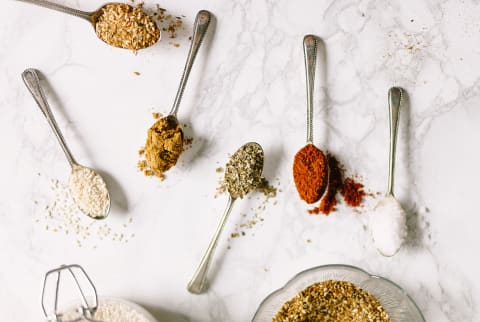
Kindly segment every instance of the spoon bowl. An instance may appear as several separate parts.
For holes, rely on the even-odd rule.
[[[399,250],[407,233],[406,228],[406,214],[402,207],[393,195],[387,195],[380,200],[375,207],[373,212],[370,217],[370,228],[372,232],[372,238],[377,249],[380,254],[386,257],[393,257]]]
[[[69,184],[70,193],[76,204],[81,211],[88,216],[94,219],[104,219],[109,215],[111,204],[111,200],[105,181],[99,173],[92,169],[75,163],[72,167]]]

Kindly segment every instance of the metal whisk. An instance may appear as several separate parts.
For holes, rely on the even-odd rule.
[[[97,322],[106,322],[93,319],[93,317],[98,307],[98,298],[96,288],[85,270],[80,265],[74,264],[72,265],[63,265],[58,268],[48,271],[45,276],[42,293],[42,307],[44,314],[48,321],[53,322],[78,322],[82,321]],[[62,273],[69,273],[74,282],[78,292],[81,303],[77,310],[78,315],[73,319],[69,319],[65,320],[62,313],[59,310],[58,306],[60,290],[60,284],[62,277]],[[56,284],[52,311],[47,309],[45,304],[48,297],[46,293],[47,283],[50,278],[54,278],[56,275]],[[79,276],[84,278],[88,282],[90,290],[93,294],[93,296],[87,296],[79,281]],[[91,299],[91,304],[87,298]]]

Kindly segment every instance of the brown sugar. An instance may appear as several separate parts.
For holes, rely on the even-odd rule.
[[[183,133],[180,126],[173,115],[158,120],[148,131],[145,147],[145,157],[149,167],[153,174],[163,179],[163,173],[175,165],[180,155],[183,151]]]

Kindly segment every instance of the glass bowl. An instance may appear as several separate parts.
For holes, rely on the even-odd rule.
[[[269,295],[260,305],[251,322],[271,322],[273,318],[280,309],[284,303],[288,301],[298,293],[312,284],[328,280],[334,280],[347,281],[352,283],[373,295],[378,299],[389,315],[391,322],[425,322],[425,319],[417,306],[404,290],[394,283],[384,278],[372,275],[356,267],[345,265],[325,265],[306,270],[298,274],[289,281],[285,286]]]

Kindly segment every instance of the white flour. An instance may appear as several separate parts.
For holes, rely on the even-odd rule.
[[[113,300],[105,300],[100,302],[96,312],[93,318],[98,321],[105,322],[158,322],[140,310],[135,308],[136,305],[131,305],[127,302],[111,299]],[[73,320],[78,318],[78,314],[75,310],[71,310],[63,315],[62,321],[66,321]],[[84,322],[83,318],[80,322]]]

